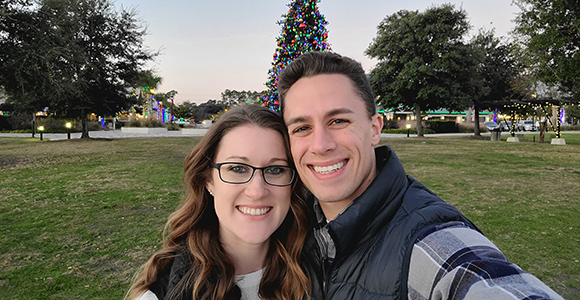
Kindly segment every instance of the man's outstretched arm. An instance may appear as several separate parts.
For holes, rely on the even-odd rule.
[[[493,243],[479,232],[470,228],[459,222],[449,222],[422,234],[415,243],[411,256],[408,283],[409,299],[535,299],[564,299],[535,277],[509,261]]]

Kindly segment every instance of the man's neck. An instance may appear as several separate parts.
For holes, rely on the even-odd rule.
[[[351,204],[353,200],[341,200],[343,201],[333,202],[325,202],[319,201],[320,206],[327,220],[330,221],[334,219],[341,213]]]

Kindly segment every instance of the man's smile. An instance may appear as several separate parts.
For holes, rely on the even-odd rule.
[[[312,166],[312,169],[316,172],[323,175],[329,174],[337,171],[341,169],[346,163],[346,161],[343,161],[332,165],[326,166]]]

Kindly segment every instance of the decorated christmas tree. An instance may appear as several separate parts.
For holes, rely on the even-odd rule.
[[[309,51],[330,51],[330,47],[327,42],[328,34],[326,27],[327,23],[324,17],[318,10],[317,3],[321,0],[294,0],[288,4],[289,9],[288,13],[282,16],[283,20],[278,22],[281,26],[281,35],[277,39],[277,47],[276,52],[273,56],[273,60],[272,67],[269,71],[269,78],[266,84],[267,88],[266,94],[262,99],[263,106],[268,107],[274,111],[279,111],[279,106],[277,84],[279,75],[284,68],[293,60],[302,54]]]

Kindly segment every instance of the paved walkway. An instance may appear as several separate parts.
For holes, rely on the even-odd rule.
[[[120,130],[108,130],[90,131],[88,135],[92,138],[104,138],[113,139],[128,138],[151,137],[173,137],[196,136],[203,136],[207,131],[207,129],[189,129],[185,132],[179,131],[168,131],[149,133],[125,133]],[[64,140],[68,138],[66,133],[43,133],[43,139],[52,140]],[[0,137],[23,137],[30,138],[32,137],[31,133],[0,133]],[[472,133],[450,133],[448,134],[426,134],[425,137],[450,136],[469,136],[474,134]],[[387,138],[405,138],[407,134],[393,134],[383,133],[380,137]],[[79,139],[81,134],[82,133],[71,133],[71,139]],[[537,132],[519,132],[516,134],[540,134]],[[502,137],[508,138],[509,132],[502,132]],[[580,134],[580,131],[566,131],[562,133],[573,133]],[[489,136],[491,133],[482,133],[482,136]],[[34,138],[39,138],[41,134],[37,133]],[[410,134],[410,137],[416,137],[416,134]],[[549,132],[546,134],[553,134],[553,132]]]
[[[204,136],[208,129],[190,129],[186,132],[178,131],[168,131],[148,133],[126,133],[119,129],[117,130],[109,130],[89,131],[89,138],[100,138],[115,139],[128,138],[151,137],[173,137],[196,136]],[[67,133],[43,133],[43,139],[52,140],[67,140]],[[32,138],[32,133],[0,133],[0,137],[23,137]],[[73,132],[71,135],[71,139],[79,139],[82,133],[78,132]],[[36,133],[34,138],[40,138],[40,133]]]

